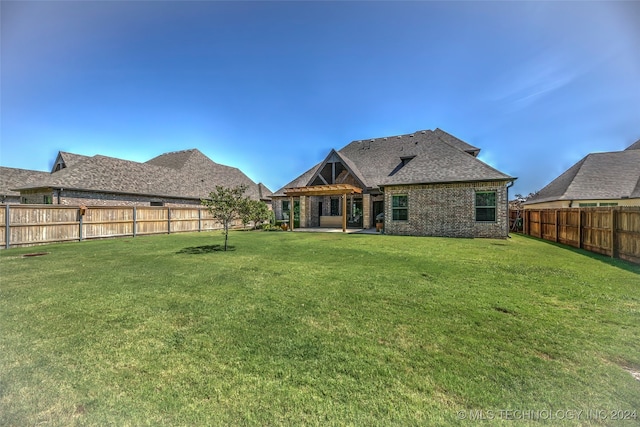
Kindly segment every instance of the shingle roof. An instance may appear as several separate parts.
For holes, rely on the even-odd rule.
[[[616,152],[594,153],[588,155],[572,166],[542,189],[533,197],[526,201],[525,204],[539,203],[558,200],[596,200],[630,198],[640,197],[640,149],[629,149]]]
[[[67,167],[72,167],[81,162],[91,157],[87,156],[73,153],[59,151],[59,157],[64,163],[66,168]]]
[[[386,185],[397,184],[437,183],[450,182],[498,180],[511,180],[516,179],[489,166],[474,156],[481,150],[439,129],[434,130],[423,130],[410,134],[354,141],[336,152],[346,161],[344,162],[369,189]],[[286,185],[274,194],[283,196],[285,188],[305,186],[315,175],[318,169],[322,166],[322,161]],[[402,158],[411,160],[402,165]]]
[[[18,189],[53,187],[101,192],[140,194],[152,196],[194,199],[205,198],[218,185],[230,187],[245,184],[248,188],[245,194],[253,199],[259,199],[262,193],[270,193],[266,187],[262,189],[243,173],[239,169],[215,163],[196,149],[163,154],[145,163],[131,161],[98,155],[85,158],[64,169],[31,182],[27,185],[21,185]]]
[[[637,141],[625,149],[626,150],[640,150],[640,139],[637,140]]]
[[[21,194],[14,190],[16,187],[43,179],[49,176],[48,172],[30,170],[0,166],[0,196],[18,196]]]

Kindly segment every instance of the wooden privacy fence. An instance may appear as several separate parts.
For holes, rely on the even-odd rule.
[[[6,248],[39,244],[101,238],[173,233],[180,232],[219,230],[223,225],[213,218],[205,207],[158,207],[110,206],[88,207],[53,205],[35,205],[7,204],[0,206],[0,248]]]
[[[640,263],[640,207],[609,207],[607,208],[574,208],[527,210],[523,211],[523,226],[525,234],[606,255],[627,260],[636,263]]]

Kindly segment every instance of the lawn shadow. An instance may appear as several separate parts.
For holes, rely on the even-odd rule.
[[[204,254],[208,253],[224,251],[224,246],[217,244],[215,245],[207,245],[203,246],[191,247],[184,248],[177,252],[177,254]],[[227,246],[227,251],[235,251],[235,246]]]
[[[635,273],[638,273],[639,265],[619,258],[613,258],[609,256],[586,250],[582,248],[578,248],[560,243],[538,238],[538,237],[520,234],[522,237],[547,243],[553,246],[567,250],[574,253],[579,254],[592,259],[597,260],[611,266]]]

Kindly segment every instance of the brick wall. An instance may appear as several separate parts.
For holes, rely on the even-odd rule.
[[[151,202],[162,202],[164,206],[184,207],[193,206],[201,206],[201,201],[193,199],[180,199],[153,197],[141,195],[134,195],[107,193],[84,192],[80,191],[66,190],[61,191],[59,197],[59,204],[58,201],[58,191],[54,190],[52,196],[52,203],[55,204],[75,206],[81,205],[92,206],[150,206]],[[27,203],[42,203],[42,195],[38,193],[39,201],[32,202],[28,200]]]
[[[460,237],[473,237],[506,238],[508,234],[508,217],[506,184],[501,182],[482,182],[476,183],[435,184],[396,186],[385,187],[385,234],[398,235]],[[476,222],[475,217],[475,191],[496,191],[496,222]],[[408,195],[408,221],[392,221],[392,195]]]

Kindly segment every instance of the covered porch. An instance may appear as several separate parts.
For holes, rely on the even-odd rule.
[[[304,229],[311,228],[329,228],[340,229],[345,233],[352,224],[348,223],[349,216],[353,221],[354,203],[354,195],[363,195],[359,200],[359,217],[360,230],[369,223],[370,211],[370,202],[368,194],[362,194],[362,189],[350,184],[326,184],[301,187],[285,188],[284,193],[289,199],[289,206],[294,207],[297,198],[298,204],[299,227]],[[331,197],[330,215],[324,215],[328,207],[323,207],[323,198]],[[334,202],[341,202],[341,215],[334,215]],[[294,231],[294,215],[289,215],[289,229]],[[311,198],[315,198],[316,205],[312,207]],[[312,219],[312,208],[314,213]]]

